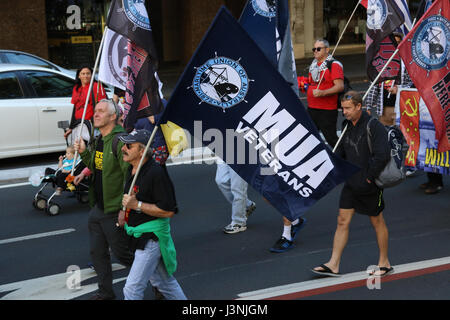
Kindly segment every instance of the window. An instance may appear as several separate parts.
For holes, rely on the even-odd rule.
[[[27,55],[24,54],[7,52],[5,55],[11,64],[25,64],[38,66],[52,69],[56,69],[44,61],[35,57]]]
[[[69,78],[56,74],[47,72],[35,71],[26,71],[25,74],[26,78],[30,83],[34,89],[36,93],[39,98],[50,97],[71,97],[73,87],[75,82]]]
[[[23,98],[23,94],[18,80],[16,76],[13,72],[6,72],[4,73],[0,73],[0,99],[12,99]]]

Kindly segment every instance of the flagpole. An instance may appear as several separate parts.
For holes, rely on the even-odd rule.
[[[148,141],[143,154],[141,158],[135,173],[131,184],[129,189],[128,194],[130,196],[135,184],[137,178],[143,163],[143,161],[147,154],[149,148],[159,127],[160,126],[156,125],[155,126]],[[123,211],[127,210],[125,209],[127,208],[123,207]]]
[[[354,9],[343,30],[332,52],[331,56],[334,56],[334,54],[349,24],[358,7],[362,0],[359,0]],[[319,87],[323,79],[325,72],[323,72],[320,79],[316,89],[319,89]]]
[[[105,35],[107,30],[106,26],[105,29],[102,35],[102,37],[97,55],[95,62],[93,71],[88,91],[86,99],[82,117],[81,122],[81,127],[77,141],[81,139],[82,131],[83,126],[87,109],[87,107],[92,89],[95,78],[95,72],[96,72],[100,56],[101,56],[102,48],[104,43]],[[77,159],[78,154],[78,150],[75,150],[74,161],[75,164]],[[71,176],[73,176],[75,168],[73,165],[71,173]],[[96,101],[92,101],[93,105]],[[92,106],[95,108],[95,105]]]

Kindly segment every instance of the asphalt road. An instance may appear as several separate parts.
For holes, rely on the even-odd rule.
[[[270,253],[269,249],[282,233],[282,217],[254,191],[249,189],[249,197],[257,203],[257,209],[249,219],[247,231],[233,235],[224,234],[221,229],[230,222],[231,208],[214,183],[215,165],[192,165],[170,166],[169,171],[175,185],[180,211],[172,220],[172,232],[177,251],[178,269],[175,275],[190,300],[228,300],[242,297],[243,293],[295,283],[314,283],[322,281],[310,272],[310,268],[327,261],[330,256],[340,190],[339,186],[313,206],[305,216],[309,220],[291,250],[282,254]],[[87,289],[95,286],[95,272],[83,271],[90,278],[83,281],[79,291],[68,290],[65,284],[70,275],[67,271],[68,267],[77,266],[84,270],[90,262],[87,223],[88,207],[65,195],[57,199],[63,208],[60,215],[52,217],[32,207],[32,199],[38,189],[29,185],[2,189],[0,193],[0,218],[3,222],[0,231],[0,299],[66,299],[71,293],[73,299],[86,300],[93,294]],[[413,263],[433,259],[449,257],[450,227],[450,177],[444,177],[445,189],[435,195],[425,195],[417,186],[425,180],[424,174],[408,179],[399,186],[385,191],[386,210],[385,215],[390,234],[390,259],[393,266]],[[421,275],[411,275],[381,283],[380,290],[370,290],[365,286],[350,288],[339,288],[333,292],[319,291],[303,298],[311,299],[450,299],[450,268]],[[342,259],[341,272],[347,274],[363,271],[369,266],[377,263],[378,251],[374,232],[367,217],[356,214],[352,222],[349,242]],[[114,271],[114,279],[122,280],[114,285],[118,299],[123,298],[122,291],[127,269]],[[67,233],[20,241],[15,238],[49,232],[63,230]],[[153,299],[153,294],[149,288],[146,293],[146,299]],[[60,275],[55,278],[41,280],[51,275]],[[294,295],[290,299],[300,298]]]

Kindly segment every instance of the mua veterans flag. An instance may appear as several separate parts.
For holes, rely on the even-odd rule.
[[[288,84],[242,27],[223,6],[222,7],[179,80],[161,119],[161,124],[169,120],[188,130],[194,137],[199,139],[273,205],[282,214],[290,220],[294,220],[303,214],[316,202],[358,170],[355,166],[334,155],[324,143],[301,102]]]
[[[137,119],[160,113],[163,109],[159,89],[159,83],[155,76],[158,64],[156,52],[153,41],[152,31],[144,0],[113,0],[107,19],[107,27],[125,38],[127,42],[127,54],[126,61],[127,75],[125,87],[126,91],[125,95],[124,108],[124,127],[129,132],[134,129],[134,125]],[[115,78],[117,78],[122,74],[116,72]],[[111,49],[122,50],[120,46]],[[116,53],[116,56],[124,56],[120,53]],[[108,55],[104,55],[103,59],[108,59]],[[124,44],[123,40],[117,44]],[[112,61],[114,64],[114,57]]]
[[[423,17],[419,20],[411,31],[399,46],[399,52],[410,76],[430,112],[436,131],[436,138],[439,142],[438,151],[443,152],[450,150],[450,39],[450,0],[436,0]]]

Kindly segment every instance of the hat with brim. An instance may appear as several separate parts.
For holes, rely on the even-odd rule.
[[[140,143],[146,145],[147,145],[151,135],[150,131],[144,129],[140,129],[138,130],[133,130],[131,133],[119,136],[119,139],[126,144],[136,143]]]

